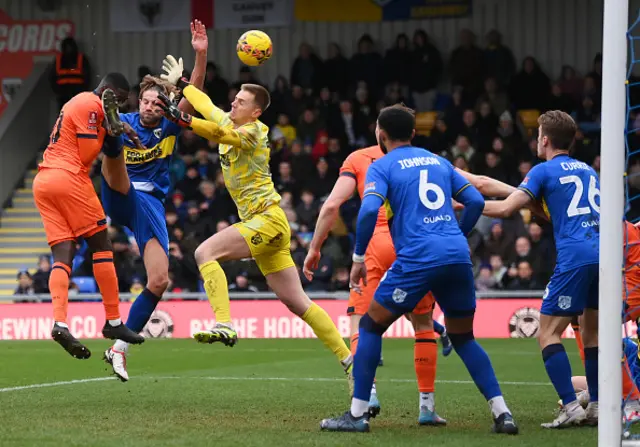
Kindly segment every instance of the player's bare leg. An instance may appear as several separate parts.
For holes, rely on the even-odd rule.
[[[556,419],[549,423],[541,424],[545,428],[563,428],[575,425],[580,425],[586,420],[586,414],[584,409],[580,405],[575,394],[573,387],[570,381],[570,365],[562,364],[562,369],[569,369],[569,377],[559,376],[555,377],[554,388],[563,390],[560,397],[564,403]],[[539,343],[545,359],[545,365],[551,361],[556,361],[555,356],[562,353],[565,349],[562,347],[561,336],[564,331],[571,322],[572,317],[552,316],[542,314],[540,321],[540,328]],[[566,353],[562,356],[558,356],[558,360],[564,360]],[[553,369],[550,365],[547,369],[549,371]],[[570,383],[565,383],[568,379]],[[550,377],[553,381],[554,377]]]
[[[203,278],[205,290],[216,319],[216,324],[213,329],[196,332],[192,335],[198,342],[205,343],[220,342],[231,347],[237,343],[237,333],[233,327],[231,318],[228,288],[226,276],[219,263],[224,261],[247,258],[252,256],[249,248],[244,238],[237,228],[230,226],[212,236],[202,243],[195,251],[195,258]]]
[[[352,365],[352,356],[337,328],[324,309],[311,301],[304,291],[296,267],[292,266],[266,276],[267,282],[282,303],[286,305],[290,311],[305,321],[313,330],[318,337],[334,354],[342,365],[346,373],[350,373]]]
[[[107,320],[102,330],[103,337],[114,340],[121,339],[134,344],[139,344],[144,342],[144,337],[132,331],[123,324],[120,318],[119,311],[119,297],[118,282],[113,261],[113,252],[109,241],[106,228],[100,230],[94,234],[83,236],[93,254],[93,273],[103,298],[103,303]]]
[[[413,325],[415,333],[414,356],[414,362],[419,392],[419,416],[418,421],[420,425],[436,425],[434,426],[446,425],[447,421],[439,416],[436,412],[435,407],[435,380],[437,364],[437,344],[433,321],[433,311],[423,314],[412,313],[407,315]]]
[[[52,297],[52,301],[54,309],[54,325],[51,334],[53,339],[59,344],[72,356],[79,359],[88,359],[91,355],[91,351],[70,333],[67,323],[68,296],[69,280],[73,258],[75,254],[75,241],[63,241],[51,247],[54,261],[49,281],[49,285]]]
[[[124,153],[122,153],[116,158],[104,157],[102,161],[102,174],[105,180],[111,189],[123,195],[127,195],[131,186],[130,178],[129,178],[124,159]]]
[[[149,240],[144,248],[143,259],[147,276],[147,280],[146,289],[156,297],[161,298],[168,286],[169,280],[168,274],[169,264],[168,258],[163,248],[158,240],[154,238]],[[104,353],[104,360],[112,366],[113,372],[123,382],[129,379],[128,373],[126,367],[126,357],[128,353],[129,343],[122,340],[117,340],[115,344]],[[130,313],[127,323],[128,327],[135,331],[138,328],[133,326],[143,327],[146,322],[142,322],[132,321]],[[148,320],[150,314],[142,316]]]

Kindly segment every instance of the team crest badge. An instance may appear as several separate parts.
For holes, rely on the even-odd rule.
[[[572,297],[570,296],[560,296],[558,300],[558,307],[563,310],[567,310],[571,307]]]
[[[156,24],[157,19],[158,19],[162,12],[162,1],[138,1],[138,11],[142,17],[144,22],[149,26],[153,28]]]
[[[404,291],[398,288],[396,288],[392,294],[392,298],[394,302],[399,304],[404,302],[407,296],[407,292]]]
[[[263,241],[263,240],[260,234],[257,233],[251,237],[251,243],[254,245],[258,245],[262,243]]]
[[[2,81],[2,96],[8,104],[14,98],[22,84],[22,79],[18,78],[3,78]]]
[[[154,129],[153,133],[156,138],[161,138],[162,133],[162,129],[160,128],[156,128],[158,129]]]

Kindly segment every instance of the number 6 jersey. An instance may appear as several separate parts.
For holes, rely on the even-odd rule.
[[[527,193],[535,200],[541,200],[549,215],[553,226],[557,255],[556,272],[571,270],[584,265],[599,263],[599,231],[600,201],[599,180],[595,171],[587,164],[576,160],[565,154],[561,154],[532,168],[518,188]]]
[[[363,196],[376,195],[384,199],[391,234],[397,255],[397,262],[404,272],[451,264],[471,264],[469,248],[466,238],[461,230],[453,210],[452,199],[471,185],[447,160],[424,149],[411,146],[399,147],[372,163],[367,172]]]

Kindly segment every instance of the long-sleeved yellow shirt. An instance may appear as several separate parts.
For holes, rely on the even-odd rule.
[[[187,86],[183,92],[184,96],[205,119],[193,118],[191,127],[195,133],[211,141],[219,142],[220,159],[226,186],[237,207],[240,218],[244,221],[264,211],[271,206],[279,204],[281,198],[274,187],[269,166],[270,152],[268,136],[269,128],[259,121],[248,123],[236,129],[228,115],[212,103],[208,96],[193,86]]]

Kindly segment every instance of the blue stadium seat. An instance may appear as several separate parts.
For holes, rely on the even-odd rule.
[[[72,277],[71,280],[73,282],[78,286],[80,293],[96,293],[97,289],[95,280],[93,277],[85,276],[79,276],[77,277]]]

